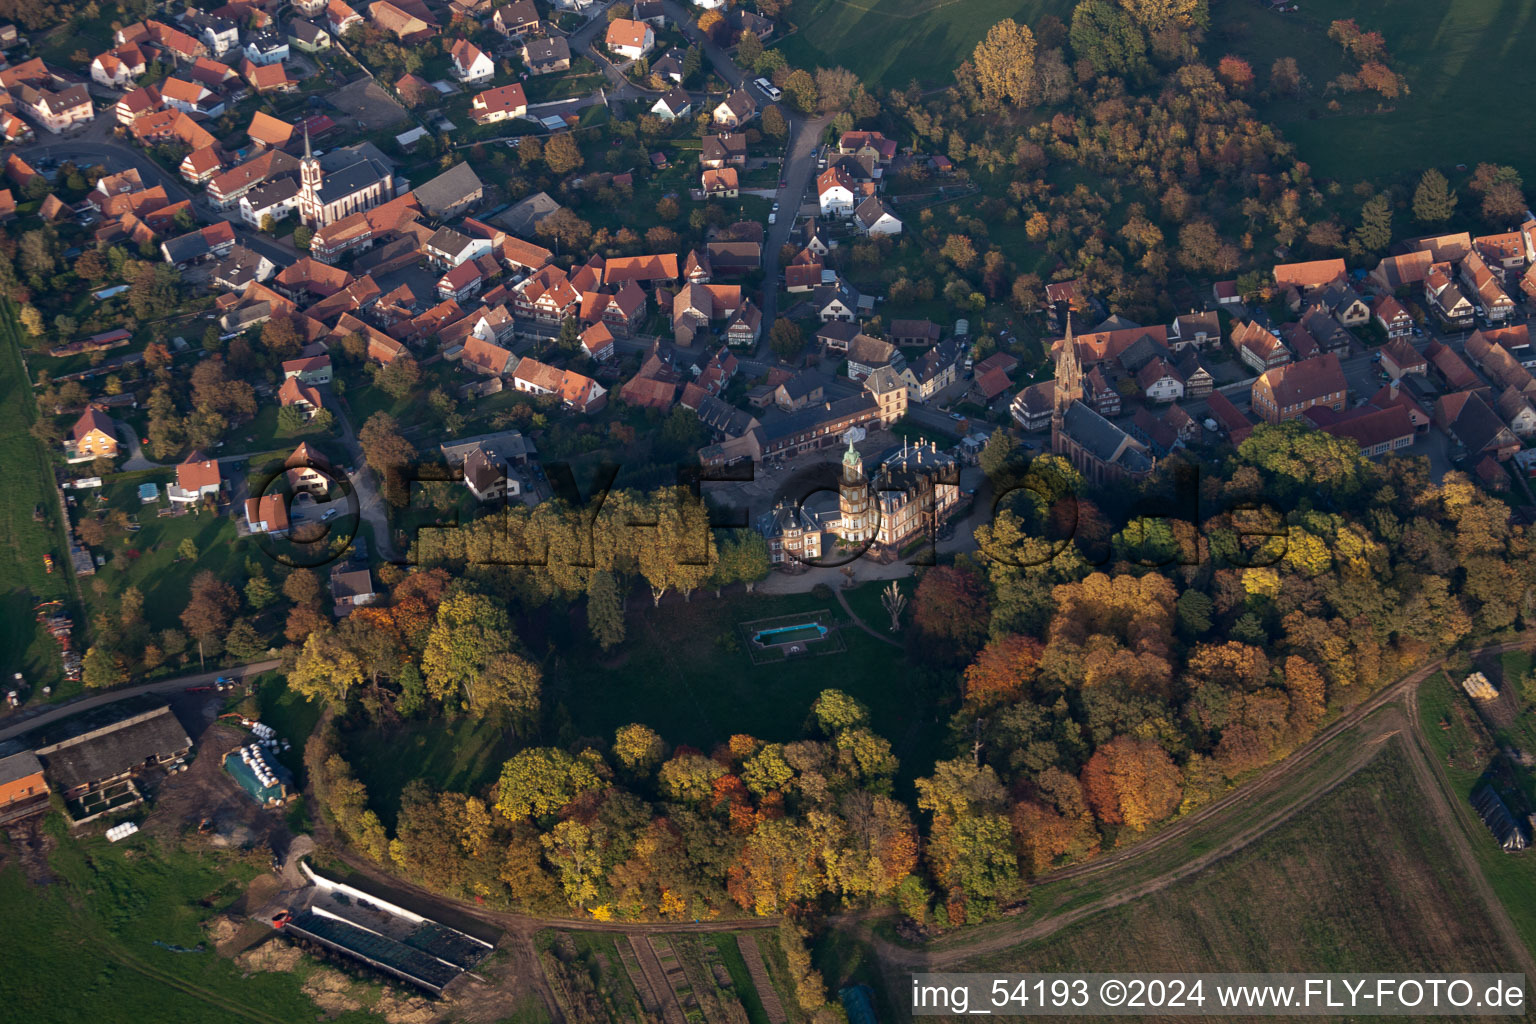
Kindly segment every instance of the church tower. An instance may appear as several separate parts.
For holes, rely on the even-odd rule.
[[[863,544],[873,536],[873,526],[871,514],[871,498],[869,482],[864,472],[861,458],[850,436],[847,449],[842,459],[842,468],[839,489],[839,501],[841,518],[837,532],[842,539],[851,544]]]
[[[1084,399],[1083,373],[1076,349],[1072,330],[1071,313],[1068,309],[1066,323],[1066,333],[1056,357],[1053,407],[1051,423],[1052,452],[1063,455],[1065,448],[1062,432],[1064,418],[1073,403]]]
[[[319,161],[313,156],[307,123],[305,129],[305,149],[304,156],[300,163],[300,182],[299,209],[301,220],[307,225],[318,228],[324,226],[321,220],[323,207],[321,201],[320,194],[323,183],[323,174]]]

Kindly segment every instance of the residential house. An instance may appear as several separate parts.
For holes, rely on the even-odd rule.
[[[568,71],[571,66],[571,52],[566,38],[561,36],[539,39],[529,39],[523,44],[522,59],[530,75],[541,75]]]
[[[346,614],[353,608],[373,603],[377,597],[372,587],[371,574],[369,568],[350,568],[343,564],[338,564],[332,568],[329,579],[335,614],[339,616]]]
[[[1210,417],[1216,421],[1219,429],[1233,446],[1238,446],[1253,432],[1254,424],[1250,421],[1218,390],[1214,390],[1206,397],[1207,409]]]
[[[645,56],[655,45],[655,34],[651,24],[624,18],[616,18],[609,23],[604,43],[610,52],[629,60],[637,60]]]
[[[1407,339],[1399,336],[1393,338],[1379,350],[1381,369],[1395,380],[1407,374],[1428,374],[1428,360],[1418,352]]]
[[[1022,429],[1032,432],[1043,431],[1051,425],[1052,417],[1055,407],[1054,395],[1055,381],[1046,381],[1025,387],[1010,402],[1009,411],[1012,418]]]
[[[460,357],[461,365],[477,373],[492,376],[502,376],[515,366],[513,353],[509,350],[479,337],[472,336],[465,341]]]
[[[1474,462],[1486,454],[1501,462],[1508,461],[1521,447],[1520,440],[1477,391],[1459,391],[1441,396],[1434,404],[1433,420],[1436,426],[1445,431],[1463,450],[1467,458]]]
[[[303,415],[306,420],[312,419],[323,407],[323,400],[318,388],[302,384],[298,377],[289,377],[284,380],[277,393],[280,406],[285,408],[292,407],[297,408]]]
[[[1214,386],[1214,379],[1208,370],[1203,366],[1197,353],[1191,351],[1187,351],[1174,362],[1175,369],[1184,381],[1184,397],[1189,398],[1202,398],[1210,394]]]
[[[330,49],[333,36],[318,24],[302,19],[294,19],[288,24],[287,37],[290,45],[302,51],[313,54]]]
[[[332,377],[332,364],[330,356],[325,352],[284,361],[281,366],[285,379],[298,379],[301,384],[314,386],[331,383]]]
[[[897,146],[895,141],[887,138],[879,131],[847,131],[840,136],[837,149],[840,156],[866,157],[883,165],[889,164],[896,154]]]
[[[863,379],[864,389],[876,403],[879,421],[882,426],[888,427],[903,418],[906,414],[909,402],[909,390],[900,373],[889,364],[877,368]]]
[[[675,87],[661,95],[651,107],[650,111],[664,121],[670,121],[686,117],[692,112],[692,101],[688,92],[680,87]]]
[[[1167,346],[1175,353],[1188,348],[1202,349],[1209,344],[1219,344],[1221,340],[1220,318],[1215,311],[1192,312],[1177,316],[1168,327],[1166,335]]]
[[[1185,382],[1175,367],[1171,365],[1162,357],[1156,357],[1147,363],[1137,372],[1136,381],[1147,401],[1160,403],[1177,401],[1183,398],[1185,393]]]
[[[739,88],[728,95],[713,111],[712,118],[715,124],[731,129],[739,129],[758,114],[756,102],[746,90]]]
[[[326,24],[331,35],[335,37],[342,37],[351,26],[363,24],[363,17],[343,0],[329,0],[326,9]]]
[[[820,321],[824,323],[835,320],[850,322],[857,320],[857,297],[844,282],[833,284],[823,284],[814,289],[810,301]]]
[[[463,39],[454,41],[450,51],[450,58],[454,77],[459,81],[468,85],[491,81],[495,74],[495,65],[491,57],[470,41]]]
[[[1390,295],[1382,295],[1372,304],[1371,311],[1374,318],[1390,339],[1406,338],[1411,335],[1414,329],[1414,322],[1412,317],[1397,299]]]
[[[616,347],[614,335],[605,323],[599,321],[584,330],[581,335],[581,344],[584,352],[596,362],[605,362],[616,355]]]
[[[1451,266],[1447,263],[1436,263],[1431,266],[1423,282],[1423,299],[1445,326],[1460,329],[1471,327],[1474,321],[1474,305],[1453,281]]]
[[[706,169],[701,172],[701,189],[706,199],[727,198],[736,198],[739,194],[738,170],[732,166],[720,169]]]
[[[634,19],[651,25],[657,28],[665,27],[666,15],[662,0],[637,0],[633,7],[631,14]]]
[[[1487,321],[1497,324],[1506,320],[1514,313],[1515,303],[1504,290],[1499,277],[1487,265],[1479,253],[1474,250],[1466,255],[1460,264],[1459,275],[1467,293],[1471,295]]]
[[[592,413],[601,409],[606,402],[606,389],[589,377],[569,370],[561,370],[528,357],[522,357],[513,373],[513,383],[517,390],[537,395],[552,395],[557,397],[565,408],[584,413]]]
[[[508,496],[520,493],[520,482],[510,475],[507,467],[502,461],[487,454],[482,448],[476,447],[469,452],[462,465],[464,484],[476,500],[485,503],[505,500]]]
[[[255,33],[247,39],[243,51],[246,58],[252,63],[259,65],[279,64],[289,59],[290,49],[287,35],[272,29]]]
[[[145,74],[147,64],[143,52],[137,45],[130,43],[98,55],[91,61],[90,72],[92,80],[108,88],[123,89],[129,87],[136,79]]]
[[[733,347],[754,347],[760,339],[762,323],[762,311],[749,299],[745,299],[738,310],[730,318],[725,328],[724,334],[727,345]]]
[[[773,403],[786,412],[799,411],[807,406],[821,403],[824,398],[824,385],[822,375],[812,371],[803,371],[778,385],[773,392]]]
[[[512,118],[524,117],[527,113],[527,98],[522,85],[516,83],[483,91],[473,98],[470,115],[479,124],[489,124]]]
[[[888,342],[860,333],[849,342],[846,351],[846,373],[850,380],[860,382],[880,366],[892,366],[899,372],[906,364],[905,358],[898,348]]]
[[[1276,367],[1263,372],[1252,386],[1252,406],[1256,414],[1269,423],[1276,424],[1301,416],[1315,406],[1327,406],[1336,412],[1342,411],[1347,397],[1348,387],[1337,354],[1327,353],[1315,358]]]
[[[1536,435],[1536,407],[1533,407],[1530,397],[1512,385],[1505,388],[1494,402],[1495,410],[1517,437],[1528,439]]]
[[[877,196],[869,195],[853,210],[853,218],[855,226],[860,233],[868,236],[901,234],[902,223]]]
[[[219,221],[186,234],[166,240],[160,247],[164,260],[180,269],[197,263],[226,258],[234,248],[235,238],[233,227],[226,221]]]
[[[493,28],[502,35],[511,38],[521,38],[540,33],[544,28],[534,0],[513,0],[513,2],[497,9],[491,19]]]
[[[1229,338],[1241,361],[1259,373],[1291,362],[1291,354],[1278,337],[1255,321],[1249,320],[1234,325]]]
[[[651,75],[662,82],[677,85],[682,85],[684,78],[684,68],[685,52],[673,46],[651,62]],[[642,18],[636,20],[648,20]]]
[[[1446,391],[1462,391],[1484,387],[1483,382],[1477,375],[1455,351],[1444,345],[1436,339],[1431,341],[1424,351],[1424,356],[1428,362],[1430,370],[1430,376],[1439,382]]]
[[[73,426],[65,443],[66,453],[70,462],[89,461],[96,458],[114,459],[120,450],[113,423],[100,406],[89,405]]]
[[[730,132],[705,136],[702,141],[700,161],[702,166],[707,169],[720,169],[727,166],[744,167],[747,159],[747,145],[744,135]]]
[[[958,380],[961,352],[959,344],[951,340],[932,346],[903,371],[902,375],[908,386],[911,400],[917,402],[926,402]]]
[[[850,216],[855,208],[855,185],[846,173],[841,167],[834,166],[823,171],[817,178],[817,191],[821,216]]]
[[[253,534],[262,533],[275,538],[286,537],[291,529],[286,496],[278,491],[248,498],[245,503],[244,511],[248,532]]]

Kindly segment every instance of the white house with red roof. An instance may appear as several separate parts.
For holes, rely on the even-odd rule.
[[[460,39],[455,42],[451,50],[454,77],[465,84],[476,84],[490,81],[495,75],[495,64],[485,52],[468,40]]]
[[[641,58],[655,46],[654,30],[648,23],[622,18],[615,18],[609,25],[605,41],[609,51],[624,58],[634,60]]]
[[[856,195],[853,183],[845,171],[838,165],[827,169],[818,176],[817,186],[820,209],[823,216],[850,216],[854,212]]]

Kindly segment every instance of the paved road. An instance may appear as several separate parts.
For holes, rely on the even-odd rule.
[[[166,694],[180,692],[189,687],[212,684],[219,676],[228,677],[239,681],[276,668],[282,663],[278,660],[272,659],[235,667],[159,680],[154,682],[78,697],[63,703],[44,706],[7,717],[0,726],[0,740],[5,740],[58,720],[95,708],[145,694]]]
[[[359,515],[372,526],[379,557],[391,562],[398,558],[389,522],[388,512],[373,472],[366,463],[362,449],[346,411],[342,409],[336,419],[342,431],[342,441],[354,470],[348,477],[357,497]]]
[[[203,195],[190,192],[178,177],[165,171],[142,152],[117,141],[95,125],[106,125],[105,118],[99,116],[87,132],[65,139],[49,138],[18,148],[18,152],[27,159],[47,157],[61,162],[72,161],[81,167],[100,164],[115,173],[131,167],[137,169],[148,187],[161,186],[173,201],[187,200],[192,203],[200,222],[230,221],[241,244],[284,266],[303,255],[285,239],[281,241],[258,233],[241,220],[237,211],[216,210]]]

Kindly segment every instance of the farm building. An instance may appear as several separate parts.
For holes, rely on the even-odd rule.
[[[189,754],[193,744],[169,707],[160,707],[37,749],[48,778],[67,800],[78,803],[81,810],[91,813],[136,803],[141,797],[133,778],[145,770],[163,767]]]
[[[494,951],[494,943],[450,927],[348,885],[321,877],[306,864],[301,867],[314,884],[305,891],[302,904],[274,919],[273,925],[298,941],[310,943],[355,960],[438,996],[449,984],[484,961]]]
[[[1524,849],[1527,844],[1527,837],[1502,800],[1491,787],[1486,785],[1472,795],[1471,801],[1484,823],[1504,850],[1513,851]]]
[[[11,821],[48,808],[49,789],[44,778],[42,764],[31,750],[23,750],[0,759],[0,823]]]

